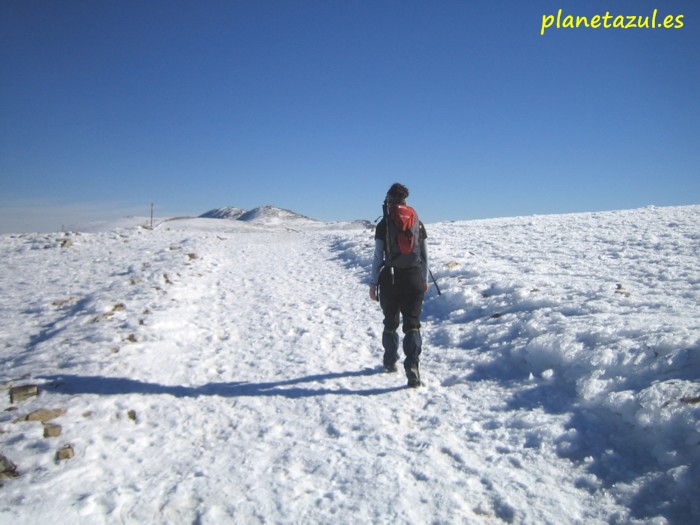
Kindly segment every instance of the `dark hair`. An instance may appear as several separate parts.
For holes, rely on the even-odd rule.
[[[398,183],[394,183],[390,188],[387,193],[387,200],[397,204],[405,204],[406,199],[409,195],[409,189],[402,184]]]

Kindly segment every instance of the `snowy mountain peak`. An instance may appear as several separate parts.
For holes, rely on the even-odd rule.
[[[214,209],[213,209],[199,216],[201,218],[208,218],[225,219],[236,220],[247,211],[241,208],[231,207],[223,207]]]
[[[292,211],[269,205],[266,205],[247,211],[243,209],[234,207],[224,207],[211,210],[199,216],[201,218],[210,218],[225,219],[267,224],[278,224],[291,221],[297,222],[301,221],[318,222],[308,217],[304,216]]]
[[[304,221],[313,221],[313,219],[296,213],[292,211],[268,205],[255,208],[241,215],[238,220],[249,222],[276,223],[282,222],[303,220]]]

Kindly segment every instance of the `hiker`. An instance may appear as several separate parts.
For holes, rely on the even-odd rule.
[[[388,191],[384,204],[384,215],[375,230],[375,248],[371,271],[369,295],[372,300],[379,301],[384,315],[382,341],[384,351],[383,362],[386,372],[396,372],[399,358],[399,335],[397,331],[402,317],[404,365],[409,388],[422,386],[419,367],[422,344],[420,329],[420,317],[424,295],[428,287],[428,256],[425,242],[427,235],[424,226],[415,213],[406,203],[409,192],[408,188],[399,183],[394,183]]]

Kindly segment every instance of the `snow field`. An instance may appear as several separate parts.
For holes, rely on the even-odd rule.
[[[699,448],[700,317],[695,310],[700,296],[700,206],[428,224],[431,266],[443,293],[431,288],[424,305],[424,389],[407,390],[403,374],[381,373],[381,313],[367,297],[367,278],[373,242],[371,230],[334,225],[243,224],[211,219],[167,221],[151,231],[133,226],[76,234],[2,236],[0,270],[0,384],[40,384],[42,394],[0,414],[0,452],[17,464],[20,474],[0,487],[0,522],[165,523],[688,523],[698,518]],[[60,438],[45,439],[40,424],[13,421],[41,406],[66,408]],[[54,452],[70,442],[76,457],[57,462]]]

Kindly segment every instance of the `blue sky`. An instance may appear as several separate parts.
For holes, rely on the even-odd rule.
[[[254,207],[271,203],[324,221],[378,217],[385,190],[397,180],[411,188],[411,200],[425,222],[700,203],[700,2],[693,0],[484,1],[344,0],[53,1],[3,0],[0,4],[0,231],[52,230],[81,221],[147,213],[153,201],[157,215],[196,215],[220,206]],[[681,29],[548,28],[541,36],[542,15],[556,15],[561,8],[564,16],[623,15],[683,15]]]

